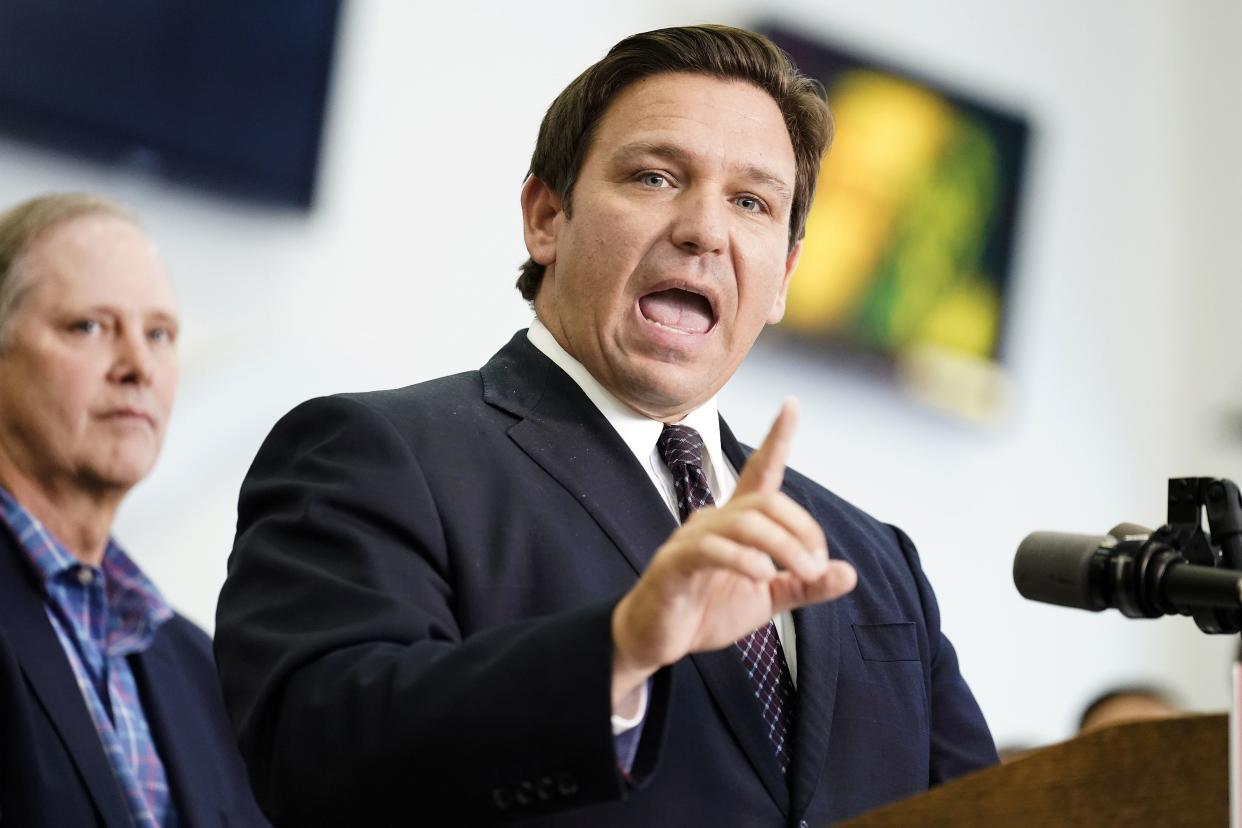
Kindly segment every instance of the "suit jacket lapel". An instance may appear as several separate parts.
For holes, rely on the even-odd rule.
[[[186,685],[183,672],[158,638],[149,650],[130,657],[129,662],[143,694],[144,710],[168,780],[181,823],[186,826],[202,825],[209,814],[223,804],[212,800],[219,795],[205,788],[204,781],[215,777],[209,766],[211,734],[201,732],[196,718],[179,715],[183,705],[196,703],[198,695],[194,689]]]
[[[834,707],[839,656],[838,641],[838,609],[834,602],[809,605],[793,612],[795,630],[798,673],[792,760],[788,779],[794,817],[799,817],[806,811],[823,777]],[[724,452],[736,469],[741,470],[748,455],[722,419],[721,438]],[[811,501],[804,491],[786,478],[781,490],[805,508],[811,510]]]
[[[794,728],[792,772],[793,811],[798,817],[805,813],[823,779],[833,715],[839,664],[839,612],[834,602],[810,605],[793,612],[798,660],[797,714]]]
[[[736,647],[731,645],[722,650],[694,654],[690,657],[757,775],[782,812],[788,815],[790,808],[790,794],[787,781],[778,764],[772,743],[767,735],[759,704]]]
[[[482,369],[485,400],[520,417],[508,433],[518,446],[575,497],[627,559],[637,575],[644,570],[654,552],[677,527],[677,523],[630,449],[575,383],[527,340],[522,330]]]
[[[127,828],[131,820],[124,797],[62,646],[46,614],[41,588],[9,533],[0,531],[0,611],[12,632],[11,643],[29,684],[59,735],[106,825]]]

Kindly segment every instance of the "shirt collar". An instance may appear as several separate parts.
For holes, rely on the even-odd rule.
[[[594,378],[584,366],[561,346],[537,316],[532,322],[527,333],[528,340],[572,379],[608,421],[637,458],[645,465],[654,450],[664,424],[639,413],[623,403]],[[725,469],[726,465],[721,446],[717,398],[713,396],[701,406],[688,413],[681,422],[697,430],[703,439],[711,463],[717,469]]]
[[[46,592],[50,584],[66,579],[68,573],[85,569],[102,578],[106,588],[108,604],[117,619],[119,630],[132,635],[136,631],[140,638],[148,641],[158,627],[173,615],[172,609],[155,586],[113,539],[109,538],[100,568],[83,564],[56,539],[37,518],[25,509],[4,487],[0,485],[0,521],[9,528],[21,549],[43,581]]]

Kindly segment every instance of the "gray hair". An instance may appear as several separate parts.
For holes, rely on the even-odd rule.
[[[13,312],[30,286],[30,280],[23,265],[26,254],[36,241],[55,227],[79,217],[97,214],[111,215],[138,224],[130,212],[120,205],[103,197],[82,193],[47,194],[28,200],[0,213],[0,348],[7,340],[9,323]]]

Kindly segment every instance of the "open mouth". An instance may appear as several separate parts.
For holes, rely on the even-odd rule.
[[[681,288],[672,288],[644,295],[638,300],[639,308],[643,316],[649,321],[671,330],[686,334],[705,334],[715,325],[716,317],[710,301],[704,295]]]

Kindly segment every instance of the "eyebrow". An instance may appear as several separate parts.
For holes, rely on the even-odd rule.
[[[153,321],[174,326],[180,326],[180,319],[177,313],[164,309],[157,309],[149,311],[144,311],[142,315],[145,321]],[[91,313],[101,313],[111,315],[124,315],[124,311],[117,306],[100,303],[84,308],[78,312]]]
[[[171,313],[166,311],[160,310],[152,313],[148,318],[153,321],[174,327],[179,327],[181,323],[180,319],[175,313]]]
[[[613,155],[611,161],[613,166],[622,166],[646,157],[662,158],[688,165],[692,159],[691,153],[682,147],[675,144],[664,142],[635,141],[622,145]],[[791,188],[783,179],[765,167],[754,164],[735,165],[745,178],[756,183],[764,184],[773,189],[781,200],[786,203],[792,200]]]

